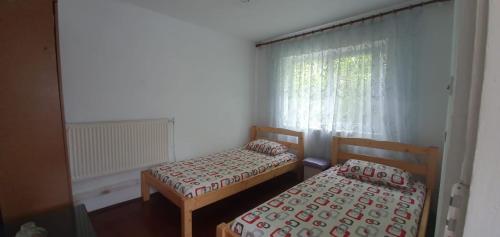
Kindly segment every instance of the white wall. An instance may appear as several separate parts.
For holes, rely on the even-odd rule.
[[[500,61],[500,30],[497,23],[500,22],[500,2],[496,1],[489,1],[489,20],[484,81],[481,105],[480,110],[479,129],[475,156],[470,194],[467,210],[466,222],[464,232],[464,236],[500,236],[500,228],[498,225],[500,222],[500,167],[500,160],[499,156],[500,152],[500,130],[498,124],[500,120],[500,68],[497,66]]]
[[[224,35],[189,23],[117,0],[60,0],[59,5],[59,28],[62,80],[66,123],[81,122],[169,117],[176,117],[175,140],[177,160],[185,159],[241,145],[247,140],[251,121],[251,88],[253,77],[254,48],[251,42]],[[86,190],[96,185],[74,184],[74,194]],[[114,201],[93,205],[91,209],[112,203]],[[127,176],[138,176],[134,173]],[[136,195],[129,195],[126,199]]]
[[[418,109],[415,113],[417,124],[417,139],[418,145],[428,146],[432,145],[437,146],[442,148],[443,143],[447,112],[448,97],[447,86],[450,80],[451,51],[453,23],[453,3],[449,2],[445,4],[436,4],[424,8],[423,16],[417,26],[422,33],[418,36],[417,43],[416,68],[417,88],[418,100],[417,105]]]
[[[447,126],[448,135],[445,145],[445,151],[441,176],[440,192],[435,236],[443,236],[449,205],[452,186],[459,182],[469,184],[471,167],[467,167],[467,165],[473,166],[467,160],[472,159],[475,147],[475,143],[470,141],[476,139],[473,131],[475,130],[479,108],[476,104],[476,93],[479,93],[476,88],[477,83],[475,79],[480,75],[476,75],[476,69],[481,63],[473,63],[475,57],[480,55],[480,46],[483,36],[482,35],[483,27],[477,24],[483,20],[481,16],[476,16],[476,12],[481,9],[487,0],[456,0],[454,3],[454,20],[453,43],[453,51],[451,73],[454,78],[454,82],[452,86],[453,93],[450,97],[449,102]],[[463,233],[464,218],[458,217],[457,222],[458,227],[456,231],[457,236],[461,236]],[[466,169],[462,169],[462,165],[466,165]]]
[[[442,155],[443,150],[444,140],[444,135],[446,128],[447,111],[449,94],[447,88],[451,78],[450,74],[452,43],[453,19],[453,2],[449,2],[445,4],[437,4],[426,7],[423,12],[423,16],[417,26],[421,33],[416,41],[417,45],[416,65],[417,93],[418,97],[417,106],[415,113],[417,123],[416,134],[416,145],[427,146],[438,146]],[[435,227],[435,219],[437,214],[438,198],[438,189],[436,189],[432,201],[432,205],[429,230]]]

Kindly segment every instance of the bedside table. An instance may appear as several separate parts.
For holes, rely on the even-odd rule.
[[[310,157],[305,159],[304,160],[304,179],[307,179],[313,176],[322,172],[330,167],[330,161],[328,160],[323,159],[319,158]]]

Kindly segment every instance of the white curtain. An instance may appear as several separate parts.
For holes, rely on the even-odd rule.
[[[412,142],[415,120],[411,112],[414,106],[415,96],[415,73],[413,69],[415,28],[416,19],[421,15],[420,10],[416,9],[352,25],[307,37],[274,44],[259,49],[259,58],[264,60],[257,64],[258,70],[257,78],[262,76],[264,85],[257,85],[258,91],[266,87],[267,92],[257,92],[257,102],[260,109],[258,121],[272,125],[306,132],[306,155],[311,156],[328,157],[332,135],[337,135],[407,142]]]

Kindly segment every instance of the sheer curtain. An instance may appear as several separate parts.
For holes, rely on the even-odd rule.
[[[415,100],[414,87],[415,82],[413,66],[415,30],[414,23],[421,10],[413,10],[353,25],[303,38],[270,45],[259,49],[257,69],[257,92],[258,121],[275,126],[304,131],[306,135],[306,155],[313,156],[328,157],[332,135],[370,138],[406,142],[411,142],[415,123],[411,111]]]

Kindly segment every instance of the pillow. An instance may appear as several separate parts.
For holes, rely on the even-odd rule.
[[[407,189],[411,188],[410,178],[412,178],[411,173],[398,168],[381,164],[365,161],[350,159],[341,166],[336,174],[343,176],[373,183],[385,185],[398,188]]]
[[[252,141],[246,145],[246,149],[273,156],[281,154],[287,151],[288,149],[286,146],[279,143],[263,139],[258,139],[253,141]]]

